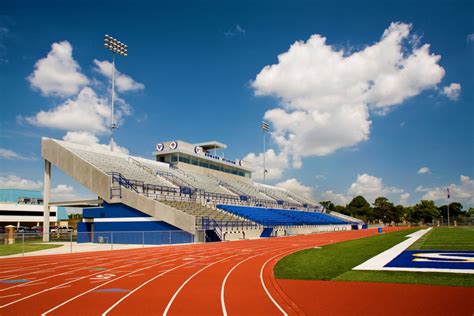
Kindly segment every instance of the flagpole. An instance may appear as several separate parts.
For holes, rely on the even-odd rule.
[[[448,187],[447,190],[447,197],[448,199],[447,204],[447,208],[448,224],[448,228],[450,225],[450,217],[449,208],[449,204],[450,192]]]
[[[265,160],[266,150],[265,134],[265,130],[263,130],[263,183],[266,184],[266,158]]]

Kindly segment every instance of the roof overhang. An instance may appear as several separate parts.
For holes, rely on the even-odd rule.
[[[216,141],[210,141],[206,142],[203,142],[194,144],[195,146],[202,147],[203,150],[205,151],[217,149],[226,149],[227,147],[227,145]]]
[[[50,206],[67,207],[83,208],[92,207],[97,207],[101,205],[103,201],[100,199],[96,199],[92,200],[87,200],[67,201],[60,201],[50,202],[49,204]]]

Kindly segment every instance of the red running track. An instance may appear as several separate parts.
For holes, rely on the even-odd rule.
[[[284,293],[273,277],[272,269],[277,260],[289,253],[304,249],[377,234],[374,229],[365,230],[217,243],[170,246],[127,250],[5,259],[0,259],[0,280],[25,280],[21,283],[0,283],[0,315],[181,315],[272,315],[301,314],[306,312],[291,297]]]

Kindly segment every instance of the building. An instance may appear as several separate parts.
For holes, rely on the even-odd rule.
[[[43,197],[41,191],[11,189],[0,189],[0,227],[3,227],[7,225],[13,225],[17,227],[23,226],[26,227],[40,226],[43,222]],[[56,207],[52,206],[50,209],[50,221],[57,223],[58,221],[67,220],[68,217],[65,209],[61,207]]]

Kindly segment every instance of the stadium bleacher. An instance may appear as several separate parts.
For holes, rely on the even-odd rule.
[[[339,225],[348,224],[348,222],[333,216],[324,213],[316,212],[309,212],[294,210],[289,210],[266,208],[241,206],[233,205],[218,204],[216,207],[226,211],[251,220],[265,226],[280,226],[303,225]]]

